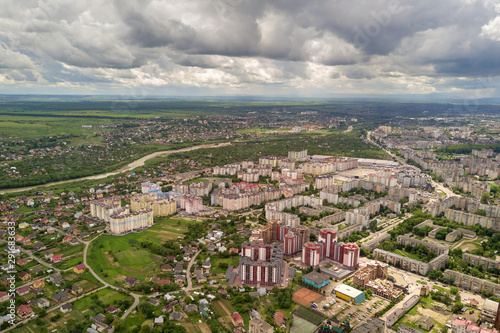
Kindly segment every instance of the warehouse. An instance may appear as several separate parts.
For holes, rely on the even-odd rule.
[[[336,296],[344,300],[354,304],[358,304],[365,300],[365,296],[363,292],[347,285],[343,284],[340,285],[336,287],[335,287],[333,291]]]

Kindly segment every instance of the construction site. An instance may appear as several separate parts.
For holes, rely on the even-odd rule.
[[[361,264],[357,272],[353,275],[352,279],[354,284],[363,288],[370,289],[376,295],[389,300],[392,300],[397,298],[403,294],[403,290],[395,286],[390,280],[394,280],[388,276],[388,265],[382,262],[376,261],[372,261],[365,264]]]

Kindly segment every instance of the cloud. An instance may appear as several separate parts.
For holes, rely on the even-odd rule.
[[[445,92],[455,93],[472,88],[479,77],[500,76],[500,6],[492,0],[420,0],[359,0],[355,5],[349,0],[273,0],[198,0],[184,1],[162,0],[84,0],[75,2],[70,0],[24,1],[4,0],[0,12],[0,90],[11,87],[31,89],[34,85],[82,87],[95,91],[107,86],[114,91],[136,87],[171,87],[228,93],[295,92],[300,94],[361,93],[424,93]]]

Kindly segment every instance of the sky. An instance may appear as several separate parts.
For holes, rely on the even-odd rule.
[[[249,95],[311,97],[350,96],[420,96],[463,99],[500,98],[500,0],[335,0],[184,0],[180,1],[150,0],[0,0],[0,94],[115,94],[133,97],[152,95],[179,96]]]

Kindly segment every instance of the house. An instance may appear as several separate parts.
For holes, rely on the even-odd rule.
[[[434,319],[431,317],[427,315],[422,317],[417,321],[417,323],[418,327],[426,331],[430,331],[434,325]]]
[[[39,252],[45,250],[46,250],[46,248],[45,244],[41,243],[37,243],[37,245],[36,243],[32,249],[33,252]]]
[[[26,246],[31,245],[32,243],[30,238],[28,237],[23,237],[22,242],[23,245]]]
[[[27,281],[27,280],[31,279],[31,274],[28,272],[23,271],[18,274],[19,278],[23,281]]]
[[[32,310],[30,305],[26,305],[22,304],[24,305],[20,305],[17,310],[17,313],[20,318],[26,318],[32,315]]]
[[[244,321],[241,315],[237,312],[235,312],[231,317],[231,321],[234,326],[237,327],[242,327],[244,325]]]
[[[249,333],[270,333],[274,332],[274,330],[272,326],[263,320],[258,318],[255,318],[249,321]]]
[[[177,275],[176,277],[175,275],[174,282],[175,284],[183,286],[185,284],[186,278],[184,275]]]
[[[229,251],[230,255],[232,253],[238,254],[239,252],[238,248],[230,248]]]
[[[183,318],[183,314],[180,312],[173,311],[169,316],[169,320],[172,321],[176,320],[178,321],[182,319]]]
[[[205,276],[201,275],[197,276],[197,283],[203,283],[207,282],[207,278]]]
[[[23,296],[29,293],[30,289],[29,286],[23,286],[17,289],[17,291],[18,295]]]
[[[72,310],[72,304],[70,303],[67,303],[63,304],[60,308],[60,309],[62,313],[66,313]]]
[[[57,263],[61,261],[62,257],[62,255],[60,254],[58,255],[54,255],[51,257],[51,261],[54,263]]]
[[[164,299],[168,302],[169,302],[175,299],[175,296],[173,296],[168,293],[166,295],[165,293]]]
[[[148,302],[154,306],[158,306],[162,303],[160,301],[154,298],[150,297],[149,299],[148,297]]]
[[[173,308],[174,307],[170,304],[168,304],[164,306],[162,310],[163,312],[167,312],[168,313],[172,312]]]
[[[54,254],[51,252],[46,252],[44,255],[44,259],[46,260],[50,260]]]
[[[73,270],[76,274],[80,274],[84,273],[86,268],[85,264],[81,263],[83,264],[76,265]]]
[[[196,312],[198,311],[198,307],[194,304],[187,304],[184,308],[185,312],[189,312],[193,311]]]
[[[284,323],[284,316],[282,312],[280,311],[278,311],[274,314],[273,319],[273,320],[276,325],[281,327]]]
[[[154,323],[155,325],[162,326],[164,324],[164,320],[163,316],[158,316],[160,317],[155,318]]]
[[[32,285],[34,289],[35,288],[37,289],[40,288],[41,288],[45,286],[45,281],[42,279],[38,279],[40,280],[35,280]]]
[[[62,241],[63,244],[67,244],[71,242],[70,241],[74,238],[70,235],[68,235],[64,237]]]
[[[128,276],[127,278],[126,276],[125,282],[127,285],[132,286],[139,283],[140,281],[136,279],[136,278],[132,276]]]
[[[119,310],[116,307],[110,306],[107,309],[106,307],[106,311],[109,313],[113,314],[117,312]]]
[[[17,265],[22,266],[26,265],[28,261],[25,259],[19,259],[21,260],[17,260],[16,263]]]
[[[169,285],[171,281],[169,280],[171,279],[158,279],[156,282],[157,284],[161,286],[165,285]]]
[[[469,306],[472,307],[477,308],[479,304],[480,303],[476,300],[472,298],[470,299],[468,299]]]
[[[64,283],[64,280],[61,274],[59,273],[55,273],[49,277],[49,280],[55,285],[59,287]]]
[[[177,263],[174,269],[174,273],[177,274],[177,275],[182,273],[183,271],[183,267],[182,263],[178,262],[180,263]]]
[[[83,289],[82,287],[77,285],[73,285],[71,289],[71,293],[75,295],[77,295],[83,293]]]
[[[40,308],[44,308],[49,307],[50,303],[46,298],[41,298],[37,300],[37,306]]]
[[[167,264],[161,266],[161,270],[165,272],[171,272],[173,268],[172,267],[171,265]]]
[[[2,303],[8,301],[10,298],[8,293],[6,292],[0,291],[0,303]]]
[[[63,302],[71,298],[70,294],[69,294],[65,291],[59,291],[61,292],[56,292],[53,296],[54,301],[58,302],[59,303]]]
[[[209,259],[207,257],[207,260],[203,261],[202,264],[202,268],[206,269],[210,269],[211,268],[211,264],[209,260],[208,262]]]

